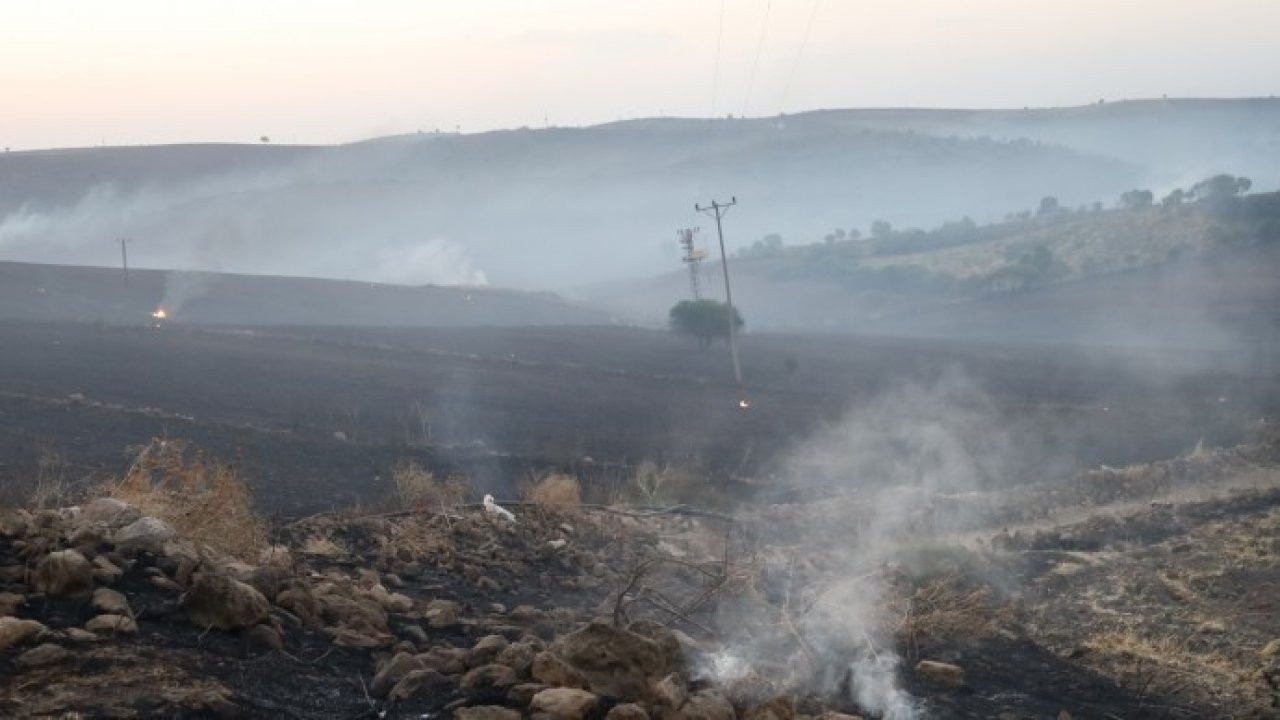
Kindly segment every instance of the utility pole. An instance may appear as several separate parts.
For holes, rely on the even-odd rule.
[[[703,250],[696,249],[693,238],[694,234],[699,231],[698,227],[681,229],[677,231],[679,242],[685,253],[682,259],[689,267],[690,273],[690,288],[694,300],[701,300],[700,279],[700,264],[706,257],[707,253]]]
[[[737,204],[735,195],[728,203],[722,203],[714,199],[708,208],[695,203],[695,210],[715,218],[722,263],[722,269],[725,286],[729,340],[733,364],[735,380],[738,386],[740,397],[739,406],[745,410],[749,405],[743,385],[738,353],[736,343],[736,331],[735,314],[731,291],[729,275],[722,226],[722,219],[731,207]]]
[[[127,254],[127,248],[128,238],[119,238],[118,241],[120,245],[122,258],[122,265],[124,280],[126,285],[128,284],[129,278]]]

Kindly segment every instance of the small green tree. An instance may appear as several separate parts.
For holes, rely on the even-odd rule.
[[[683,300],[671,308],[669,315],[670,325],[673,331],[692,336],[698,340],[700,347],[705,348],[716,338],[728,338],[728,305],[714,300]],[[734,327],[741,328],[745,323],[735,307],[733,311]]]

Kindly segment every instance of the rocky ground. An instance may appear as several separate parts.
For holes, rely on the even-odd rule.
[[[856,520],[833,526],[822,515],[855,517],[865,498],[829,498],[720,516],[681,506],[659,510],[535,502],[510,504],[515,520],[476,504],[379,514],[319,515],[258,529],[221,526],[213,533],[152,503],[101,497],[74,507],[0,511],[0,716],[19,717],[542,718],[548,720],[657,718],[783,720],[842,717],[1274,717],[1280,704],[1280,633],[1273,604],[1280,577],[1280,480],[1274,445],[1259,444],[1139,467],[1084,473],[1068,487],[1026,487],[1016,492],[926,499],[885,548],[863,553]]]

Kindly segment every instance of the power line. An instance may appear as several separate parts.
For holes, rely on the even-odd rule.
[[[746,94],[744,98],[742,117],[746,116],[765,40],[768,22],[772,3],[771,0],[767,0],[754,59],[748,82]]]
[[[718,85],[722,52],[722,46],[726,0],[721,0],[717,37],[712,93],[710,118],[714,119],[717,111],[716,107],[718,96]]]
[[[807,24],[789,74],[785,83],[779,107],[779,114],[785,111],[787,98],[805,50],[809,41],[811,34],[822,0],[814,0]]]

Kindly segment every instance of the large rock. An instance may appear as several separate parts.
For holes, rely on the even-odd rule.
[[[16,661],[18,665],[28,668],[42,667],[59,663],[70,658],[72,653],[59,645],[52,643],[45,643],[21,654]]]
[[[778,696],[764,702],[747,712],[743,720],[793,720],[796,716],[793,699],[785,696]]]
[[[586,678],[562,659],[548,651],[543,651],[535,656],[531,669],[531,675],[534,680],[547,685],[556,687],[585,688],[587,684]]]
[[[101,614],[89,620],[85,625],[85,630],[101,636],[134,635],[138,634],[138,626],[132,618],[126,616],[110,614]]]
[[[0,537],[13,538],[25,537],[30,530],[32,523],[31,515],[23,510],[0,508]]]
[[[250,627],[266,619],[269,609],[268,601],[257,589],[219,573],[197,573],[191,588],[180,598],[180,604],[190,621],[198,627],[222,630],[235,630]]]
[[[402,701],[423,693],[444,694],[446,690],[452,683],[450,679],[435,671],[428,669],[424,670],[420,669],[411,671],[399,680],[388,694],[387,699],[393,702]]]
[[[507,666],[495,664],[489,664],[472,669],[465,674],[460,681],[459,686],[465,692],[474,694],[480,692],[496,690],[503,690],[517,684],[518,680],[513,670]]]
[[[46,627],[38,621],[30,620],[24,620],[12,617],[1,617],[0,622],[0,652],[25,641],[46,631]]]
[[[597,622],[557,639],[549,648],[549,652],[563,660],[586,680],[588,689],[600,695],[634,699],[646,698],[652,685],[669,674],[686,672],[686,663],[678,642],[672,638],[667,641],[657,640]]]
[[[476,706],[459,708],[454,711],[453,717],[457,720],[520,720],[521,715],[518,711],[499,706]]]
[[[77,529],[92,526],[100,526],[113,530],[126,526],[140,519],[142,515],[138,509],[129,504],[114,498],[98,498],[83,506],[76,520]]]
[[[43,558],[37,566],[34,579],[35,590],[54,596],[67,596],[85,593],[93,589],[93,569],[88,560],[76,550],[65,550],[51,553]]]
[[[0,617],[14,615],[18,608],[26,605],[26,599],[24,595],[10,592],[0,592]]]
[[[101,613],[128,616],[132,616],[126,597],[120,592],[106,588],[98,588],[93,592],[92,601],[93,608]]]
[[[605,716],[605,720],[649,720],[649,716],[642,706],[634,703],[626,703],[613,706]]]
[[[468,653],[467,661],[468,667],[476,667],[494,662],[498,655],[509,646],[509,641],[500,635],[493,634],[480,638]]]
[[[674,720],[735,720],[736,716],[733,707],[725,697],[715,690],[705,689],[691,696],[681,708],[671,716]]]
[[[113,534],[113,542],[121,552],[144,551],[157,555],[165,555],[165,545],[177,536],[176,530],[168,523],[161,519],[149,516],[144,516],[133,522],[120,528]]]
[[[533,720],[584,720],[599,703],[599,698],[594,694],[580,689],[564,688],[550,688],[535,695],[531,703],[531,708]]]
[[[370,684],[369,691],[372,696],[378,698],[385,698],[395,685],[404,677],[414,670],[425,670],[426,668],[423,662],[406,652],[400,652],[393,656],[378,670]]]

